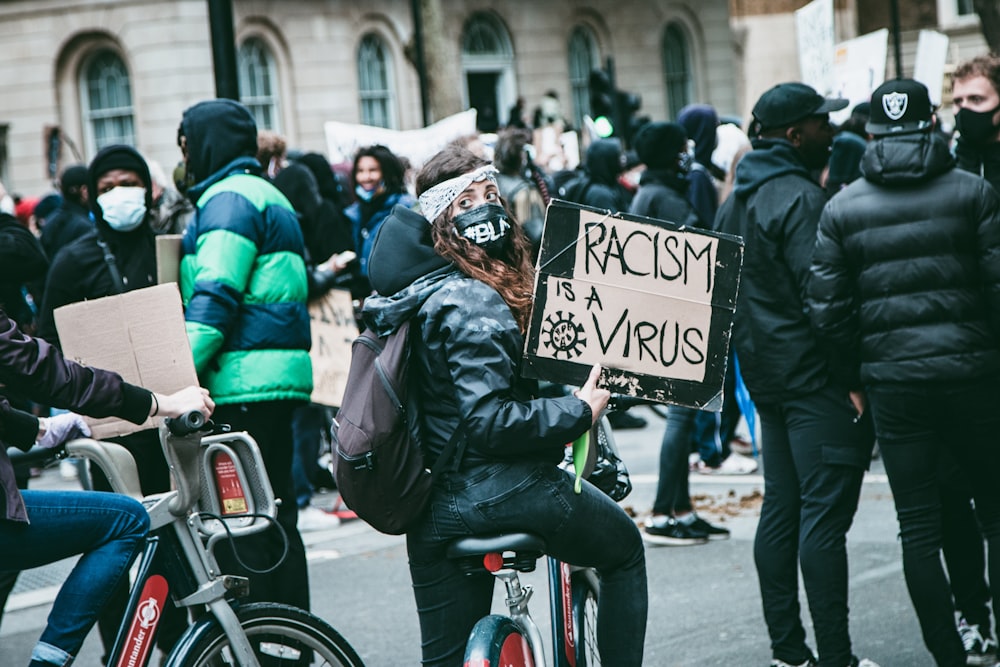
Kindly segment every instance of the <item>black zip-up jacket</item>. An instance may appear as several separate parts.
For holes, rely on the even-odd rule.
[[[560,462],[566,444],[583,434],[591,425],[591,411],[587,403],[575,397],[533,399],[535,383],[519,378],[523,339],[509,308],[493,288],[459,272],[432,251],[429,223],[419,214],[398,205],[378,231],[369,263],[369,278],[379,295],[366,298],[363,314],[367,325],[382,336],[394,330],[406,319],[415,318],[411,327],[410,379],[419,387],[417,405],[422,443],[430,466],[463,421],[467,446],[462,461],[463,467],[489,461],[534,460]]]
[[[755,401],[762,403],[775,403],[822,388],[833,380],[848,388],[856,387],[856,378],[848,376],[833,378],[831,371],[847,370],[832,362],[811,327],[806,301],[810,266],[819,218],[826,201],[825,193],[813,179],[793,146],[783,139],[753,141],[753,149],[738,163],[734,192],[718,211],[715,228],[719,231],[744,237],[745,248],[732,339],[745,383]]]
[[[960,381],[998,373],[1000,362],[1000,197],[987,181],[956,168],[945,141],[935,134],[920,133],[876,140],[868,145],[861,164],[863,177],[833,197],[821,217],[812,269],[810,295],[814,324],[840,347],[859,349],[861,379],[866,383],[906,383],[924,381]]]

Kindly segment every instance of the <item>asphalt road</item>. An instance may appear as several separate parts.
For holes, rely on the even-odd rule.
[[[650,607],[645,653],[648,666],[767,666],[771,655],[761,611],[751,548],[763,489],[760,475],[714,476],[691,473],[692,493],[702,515],[732,529],[732,539],[685,547],[651,547],[647,549]],[[313,611],[339,629],[371,667],[419,663],[419,632],[409,582],[403,538],[380,535],[359,522],[349,522],[333,530],[305,534],[309,555]],[[875,460],[864,484],[860,506],[849,537],[851,628],[856,655],[873,659],[883,667],[930,667],[933,663],[923,645],[904,583],[891,496],[879,460]],[[10,602],[0,630],[0,667],[23,667],[42,628],[63,565],[29,571]],[[650,419],[646,429],[617,432],[619,446],[636,488],[622,504],[640,520],[648,514],[655,493],[657,458],[664,422],[645,407],[635,412]],[[541,569],[521,579],[536,586],[531,613],[547,633],[546,582]],[[75,666],[97,667],[101,653],[99,638],[92,632]],[[66,484],[53,475],[45,475],[35,486]],[[494,609],[503,607],[498,594]],[[802,595],[802,610],[809,609]],[[806,616],[807,631],[813,636]]]

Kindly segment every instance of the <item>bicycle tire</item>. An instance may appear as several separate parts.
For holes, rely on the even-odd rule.
[[[484,667],[502,665],[506,667],[535,667],[530,646],[526,637],[510,617],[495,615],[489,615],[479,620],[474,627],[467,643],[463,666],[468,667]]]
[[[332,627],[320,618],[299,608],[273,603],[255,603],[242,606],[236,611],[240,624],[248,637],[261,667],[312,665],[323,667],[364,667],[364,663],[350,644]],[[167,661],[179,667],[235,667],[237,663],[229,650],[228,639],[219,623],[215,623],[189,647],[175,649],[183,651],[184,655]]]
[[[576,655],[576,667],[598,667],[602,664],[597,641],[597,625],[599,590],[599,581],[594,570],[580,570],[571,575],[572,609],[574,624]]]

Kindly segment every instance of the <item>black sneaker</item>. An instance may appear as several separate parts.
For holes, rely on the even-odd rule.
[[[730,538],[730,530],[726,528],[716,525],[710,523],[697,515],[694,521],[688,525],[698,531],[705,533],[710,540],[723,540]]]
[[[671,517],[657,517],[656,519],[650,518],[643,529],[642,536],[648,543],[673,546],[682,546],[704,544],[708,542],[708,534],[681,523]]]

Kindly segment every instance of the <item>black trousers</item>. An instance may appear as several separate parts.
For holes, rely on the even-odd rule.
[[[297,508],[292,477],[292,461],[294,453],[292,430],[292,414],[294,409],[304,403],[289,401],[233,404],[217,406],[212,418],[214,422],[231,424],[233,431],[247,431],[258,444],[275,497],[280,500],[276,519],[285,532],[284,538],[276,527],[234,541],[240,560],[254,570],[274,569],[264,574],[252,572],[239,563],[228,543],[216,547],[216,557],[224,573],[249,577],[250,583],[249,601],[267,601],[284,603],[308,610],[310,603],[305,549],[297,525]],[[287,554],[277,567],[285,547],[287,538]]]
[[[757,403],[762,429],[765,494],[754,549],[764,614],[770,636],[773,657],[796,665],[811,657],[800,615],[798,573],[800,565],[816,637],[820,667],[844,667],[850,664],[852,653],[848,625],[848,574],[846,535],[856,512],[864,470],[869,463],[874,443],[870,420],[854,421],[855,414],[846,389],[829,387],[777,404]]]
[[[952,591],[941,564],[942,534],[942,503],[939,489],[943,452],[950,452],[972,491],[976,514],[989,547],[988,566],[991,582],[1000,582],[1000,488],[996,483],[996,472],[1000,467],[1000,448],[995,440],[1000,428],[1000,390],[994,377],[968,381],[945,383],[909,383],[904,386],[876,385],[868,388],[881,450],[895,502],[902,543],[904,574],[926,645],[939,666],[965,665],[964,649],[955,626]],[[994,613],[997,608],[999,587],[994,584],[992,595]]]

